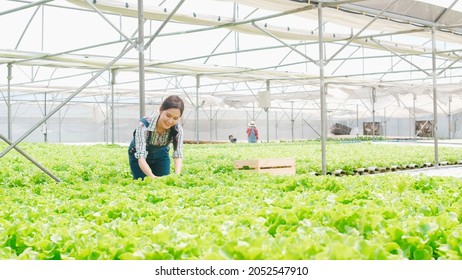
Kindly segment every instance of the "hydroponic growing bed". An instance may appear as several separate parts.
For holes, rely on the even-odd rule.
[[[185,145],[184,174],[164,177],[155,180],[135,181],[131,179],[127,159],[126,147],[115,145],[78,146],[51,144],[21,144],[21,148],[31,155],[61,179],[62,183],[56,183],[15,151],[10,152],[0,160],[0,196],[2,203],[0,210],[0,259],[289,259],[293,260],[302,259],[462,259],[462,209],[461,178],[412,176],[393,173],[376,176],[313,176],[312,172],[320,172],[321,162],[320,142],[313,141],[288,143]],[[433,147],[375,145],[371,142],[350,143],[328,142],[328,171],[343,169],[348,174],[361,167],[421,164],[433,161]],[[264,157],[295,157],[297,174],[292,176],[278,176],[234,169],[232,161]],[[445,161],[456,162],[462,158],[462,149],[441,147],[440,158]]]

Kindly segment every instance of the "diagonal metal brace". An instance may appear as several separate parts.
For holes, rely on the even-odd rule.
[[[61,182],[61,180],[54,175],[48,170],[46,168],[36,161],[30,156],[21,149],[19,147],[15,146],[14,149],[16,150],[27,159],[30,161],[54,180],[57,182]],[[1,134],[0,133],[0,138],[10,145],[13,143],[5,137]]]

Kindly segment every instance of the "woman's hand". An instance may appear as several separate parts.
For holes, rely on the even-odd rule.
[[[145,158],[140,158],[138,159],[138,163],[140,167],[140,168],[146,176],[151,178],[155,178],[158,177],[154,175]]]

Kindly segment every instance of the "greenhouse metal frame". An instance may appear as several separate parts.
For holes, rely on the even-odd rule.
[[[285,132],[288,139],[295,140],[294,120],[301,118],[302,129],[306,125],[322,140],[322,173],[326,173],[326,143],[329,120],[348,120],[353,123],[359,136],[359,116],[375,126],[379,117],[384,125],[394,116],[406,120],[430,122],[435,149],[435,167],[438,167],[438,139],[442,137],[440,130],[446,117],[448,138],[456,137],[456,115],[462,111],[461,84],[461,13],[456,8],[461,4],[455,0],[445,7],[414,0],[291,1],[287,0],[187,1],[44,0],[40,1],[3,0],[0,12],[0,24],[14,28],[2,28],[0,50],[0,72],[6,79],[0,83],[0,91],[4,100],[0,135],[6,131],[9,147],[0,153],[0,158],[42,127],[41,133],[47,142],[47,122],[56,114],[66,114],[71,103],[80,106],[94,105],[104,123],[105,140],[115,142],[116,121],[115,110],[133,120],[146,114],[146,105],[157,106],[164,96],[175,93],[183,96],[189,107],[182,120],[190,125],[195,143],[214,131],[216,140],[227,136],[237,124],[244,127],[248,121],[258,119],[266,125],[266,141],[278,138],[281,126],[291,127]],[[21,121],[12,122],[21,105],[38,107],[41,116],[20,130]],[[230,128],[218,133],[220,118],[232,111],[241,118],[228,120]],[[58,115],[59,136],[63,127],[80,126]],[[408,124],[409,136],[414,137],[421,131]],[[275,124],[274,130],[270,125],[270,118]],[[132,129],[128,124],[125,135]],[[24,28],[15,28],[18,23]]]

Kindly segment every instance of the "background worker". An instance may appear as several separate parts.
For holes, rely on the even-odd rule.
[[[251,121],[248,125],[248,127],[246,131],[248,138],[248,142],[251,143],[256,143],[258,140],[258,129],[257,129],[254,121]]]

